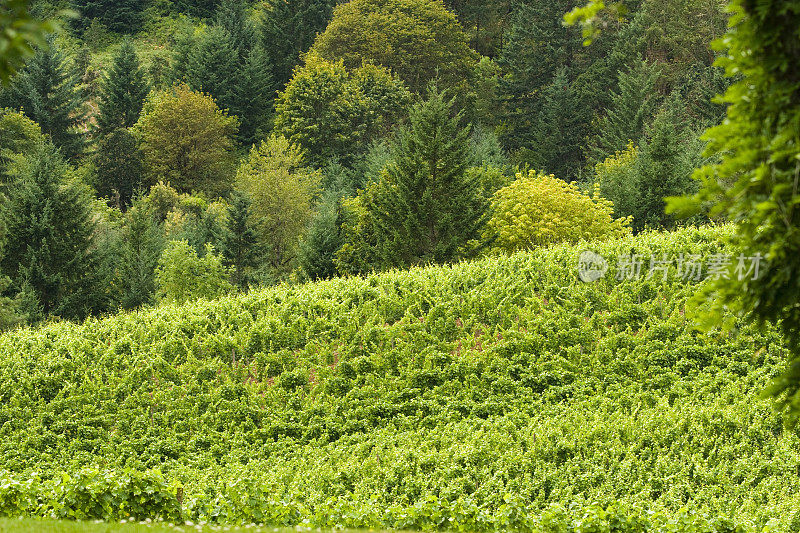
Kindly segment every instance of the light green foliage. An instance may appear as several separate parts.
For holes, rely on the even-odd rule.
[[[386,70],[371,64],[348,71],[342,62],[329,62],[312,55],[307,57],[305,65],[298,69],[284,92],[280,93],[276,105],[275,127],[277,132],[303,147],[311,163],[321,166],[334,157],[348,163],[367,148],[368,143],[387,135],[405,113],[411,101],[411,95],[402,83]]]
[[[756,398],[787,357],[776,331],[736,319],[736,334],[698,333],[683,308],[700,286],[677,277],[645,276],[650,256],[732,253],[720,243],[730,228],[644,234],[591,245],[611,263],[607,277],[591,285],[576,280],[577,256],[586,246],[562,246],[473,262],[261,290],[232,298],[145,310],[80,324],[60,323],[0,335],[0,415],[4,421],[0,466],[23,485],[34,471],[45,482],[96,464],[103,472],[159,468],[171,486],[183,486],[182,516],[191,521],[393,529],[566,532],[594,531],[731,533],[732,523],[700,516],[728,517],[757,531],[785,531],[800,506],[799,434],[784,429],[769,401]],[[640,253],[646,262],[640,280],[617,281],[616,257]]]
[[[15,73],[23,66],[25,61],[34,55],[36,47],[46,47],[48,34],[57,30],[59,26],[54,19],[42,20],[30,15],[30,0],[4,0],[0,14],[0,84],[6,84]]]
[[[723,214],[737,223],[733,243],[749,255],[762,254],[772,265],[767,275],[757,280],[721,280],[707,291],[699,302],[702,311],[701,320],[708,326],[723,324],[723,310],[729,308],[766,320],[780,321],[793,355],[785,373],[775,381],[772,391],[797,422],[800,417],[800,292],[798,281],[800,270],[800,231],[797,221],[800,193],[797,186],[800,173],[800,129],[797,125],[800,121],[800,76],[797,71],[797,51],[784,45],[800,38],[800,1],[757,0],[753,1],[730,0],[728,11],[732,14],[728,33],[714,45],[725,54],[717,61],[735,81],[722,100],[728,104],[727,117],[723,123],[707,131],[704,138],[709,142],[707,154],[719,156],[719,161],[703,168],[696,175],[702,182],[702,188],[694,203],[695,211],[702,202],[712,203],[711,216]],[[676,201],[672,209],[685,211],[686,206]]]
[[[228,269],[223,265],[221,256],[215,255],[211,246],[207,246],[206,251],[203,257],[199,257],[195,249],[185,241],[171,241],[166,246],[158,262],[155,274],[158,299],[162,302],[182,303],[199,298],[216,299],[233,289],[227,280],[229,275]]]
[[[202,192],[212,197],[229,192],[235,170],[235,159],[233,138],[237,130],[237,120],[219,109],[210,96],[190,90],[186,85],[180,85],[169,90],[152,94],[134,130],[141,140],[141,146],[147,172],[147,184],[152,185],[165,180],[181,192]]]
[[[592,196],[582,191],[575,185],[545,174],[530,170],[527,175],[518,174],[514,183],[496,192],[492,202],[492,216],[487,225],[487,236],[492,239],[492,250],[511,252],[566,242],[573,243],[583,240],[600,240],[621,236],[629,232],[629,219],[613,219],[613,205],[599,195],[599,190]]]
[[[0,109],[0,181],[4,186],[8,184],[10,175],[14,173],[13,166],[19,163],[19,159],[22,155],[31,153],[37,145],[44,141],[44,137],[39,126],[20,112],[16,112],[8,109]]]
[[[464,87],[466,78],[473,70],[478,59],[477,54],[469,48],[466,36],[454,15],[446,9],[440,0],[354,0],[336,7],[331,21],[326,30],[317,37],[311,51],[329,61],[343,60],[347,68],[356,68],[368,62],[388,68],[402,80],[414,92],[424,92],[430,82],[439,79],[442,85],[451,88]]]
[[[313,203],[318,193],[321,179],[320,173],[305,166],[302,149],[283,137],[274,135],[252,149],[247,160],[243,162],[238,171],[236,181],[238,188],[251,198],[250,214],[251,222],[258,236],[259,242],[266,250],[268,263],[273,275],[282,276],[290,271],[296,258],[297,248],[300,238],[313,215]]]

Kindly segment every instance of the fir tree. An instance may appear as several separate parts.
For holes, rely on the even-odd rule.
[[[275,92],[275,87],[270,73],[271,71],[269,60],[263,48],[259,44],[249,52],[237,78],[235,99],[230,113],[237,115],[240,119],[239,141],[248,147],[263,138],[269,123]]]
[[[625,71],[620,71],[618,78],[619,88],[612,96],[612,102],[607,114],[599,123],[597,133],[590,145],[590,155],[594,161],[601,161],[618,151],[623,150],[629,141],[638,142],[659,106],[654,91],[660,71],[657,65],[649,64],[645,61],[639,61]]]
[[[21,109],[30,118],[39,124],[43,133],[49,134],[55,146],[59,148],[66,157],[73,159],[79,155],[83,146],[83,138],[78,129],[83,120],[83,112],[78,85],[78,80],[69,67],[64,56],[51,41],[49,46],[40,50],[29,62],[25,69],[15,78],[14,82],[7,91],[3,91],[0,106]]]
[[[103,79],[101,89],[101,97],[99,106],[98,127],[103,134],[108,134],[116,128],[130,128],[138,121],[146,97],[150,90],[141,67],[132,42],[127,38],[115,56],[109,73]]]
[[[247,11],[248,5],[247,0],[223,0],[216,11],[215,24],[227,31],[232,47],[237,51],[238,57],[240,62],[244,62],[249,52],[254,46],[256,37],[255,32],[255,27],[249,19]]]
[[[442,94],[432,89],[427,100],[414,106],[410,118],[410,126],[401,130],[392,161],[387,166],[381,179],[375,199],[366,206],[374,219],[379,242],[377,252],[387,266],[405,266],[430,262],[442,262],[454,260],[463,254],[469,242],[478,238],[488,210],[478,179],[466,172],[470,159],[469,129],[460,127],[461,114],[452,117],[454,100],[447,101]]]
[[[69,169],[51,144],[42,144],[30,157],[28,163],[0,209],[0,219],[7,232],[0,267],[3,274],[11,278],[14,291],[27,293],[42,313],[70,319],[79,319],[104,308],[102,284],[100,280],[100,261],[94,245],[95,224],[91,207],[91,196],[84,185],[69,179]]]
[[[223,27],[214,26],[196,42],[194,47],[189,53],[187,65],[186,80],[192,89],[211,95],[216,101],[219,107],[224,110],[230,110],[234,107],[239,64],[237,53],[232,44],[230,35]]]
[[[577,96],[570,83],[566,68],[560,68],[551,84],[543,90],[541,109],[536,118],[534,127],[531,133],[531,161],[536,168],[554,174],[566,181],[576,177],[582,165],[581,148],[585,133],[583,125],[589,122],[579,114],[581,110]]]
[[[77,24],[85,29],[93,19],[97,19],[111,31],[119,33],[135,33],[141,28],[144,0],[72,0],[72,3],[82,16],[77,19]]]
[[[338,273],[334,259],[336,253],[344,243],[340,230],[342,222],[340,214],[340,199],[336,193],[328,193],[318,208],[300,245],[299,256],[301,267],[308,277],[315,280],[332,278]]]
[[[248,284],[257,265],[258,257],[257,251],[258,243],[257,235],[250,223],[250,209],[251,201],[245,194],[237,191],[233,196],[227,212],[227,219],[220,249],[225,259],[225,264],[231,268],[231,280],[234,285],[245,288]]]
[[[262,14],[260,29],[260,39],[272,66],[273,79],[279,88],[283,88],[291,78],[294,67],[299,63],[301,53],[308,51],[313,43],[318,33],[325,29],[333,14],[333,7],[337,4],[337,0],[291,0],[285,1],[271,2]]]
[[[99,148],[94,157],[96,177],[95,187],[99,196],[107,198],[110,204],[124,211],[131,202],[134,195],[142,186],[142,178],[144,174],[143,157],[138,145],[137,139],[126,129],[117,129],[100,141]]]
[[[119,254],[119,266],[114,284],[115,294],[118,304],[124,309],[132,309],[151,304],[155,302],[155,271],[165,244],[163,228],[147,205],[145,201],[137,201],[126,214],[121,236],[121,248]]]

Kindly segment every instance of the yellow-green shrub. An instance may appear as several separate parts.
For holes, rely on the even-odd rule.
[[[520,173],[512,184],[497,191],[492,201],[493,215],[487,225],[488,237],[493,239],[492,250],[510,252],[558,243],[597,239],[623,235],[630,232],[629,218],[613,219],[613,204],[602,198],[596,188],[593,196],[580,190],[576,185],[536,171],[529,171],[527,176]]]

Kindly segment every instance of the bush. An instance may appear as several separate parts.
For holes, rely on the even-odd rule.
[[[573,243],[583,240],[593,240],[625,235],[629,230],[629,219],[616,219],[612,218],[613,208],[611,203],[599,196],[598,191],[592,196],[580,190],[576,185],[565,182],[550,175],[529,171],[527,177],[519,173],[515,182],[497,191],[492,201],[493,215],[487,225],[488,236],[493,240],[493,250],[510,252],[564,242]]]
[[[160,301],[181,303],[202,297],[210,299],[218,298],[233,289],[227,280],[229,275],[228,269],[223,265],[221,256],[214,254],[211,246],[207,244],[205,256],[200,257],[187,241],[172,241],[166,247],[159,260],[156,275],[157,294]]]

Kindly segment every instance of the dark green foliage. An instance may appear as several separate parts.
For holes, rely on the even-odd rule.
[[[234,104],[238,74],[239,58],[227,30],[218,26],[213,26],[195,41],[188,55],[185,80],[193,90],[200,91],[212,95],[220,108],[235,114],[231,108]]]
[[[220,27],[226,30],[230,38],[230,42],[233,48],[237,51],[239,59],[242,63],[256,43],[256,32],[254,24],[248,19],[248,10],[249,6],[247,0],[222,0],[217,10],[215,18],[215,24]]]
[[[259,255],[257,235],[250,222],[250,209],[251,201],[245,194],[236,190],[232,196],[227,212],[227,217],[222,238],[220,244],[220,250],[225,260],[225,265],[231,268],[231,282],[241,288],[246,288],[252,279],[253,272],[258,265]]]
[[[681,118],[674,110],[666,109],[657,115],[641,146],[636,168],[637,212],[633,213],[634,219],[632,226],[636,231],[646,227],[671,227],[674,218],[665,214],[665,198],[694,192],[697,184],[691,178],[692,172],[701,161],[699,156],[700,146],[690,146],[691,138],[681,128]]]
[[[540,110],[541,100],[539,92],[551,83],[559,68],[568,64],[580,48],[580,41],[574,28],[565,28],[560,19],[568,9],[568,2],[564,0],[551,2],[515,2],[505,42],[498,61],[504,74],[500,81],[499,90],[506,107],[508,127],[504,137],[506,146],[514,151],[523,148],[532,149],[530,134],[535,129],[534,121]]]
[[[480,183],[466,173],[469,162],[469,129],[458,126],[462,115],[452,116],[454,102],[432,88],[427,100],[414,106],[410,118],[410,126],[403,129],[395,146],[392,160],[387,166],[381,178],[374,201],[366,206],[375,222],[378,240],[377,252],[387,266],[406,266],[431,262],[452,261],[464,255],[469,242],[478,238],[488,210],[486,202],[480,193]]]
[[[78,129],[83,120],[83,111],[77,86],[78,82],[77,77],[72,73],[65,57],[51,42],[50,46],[38,52],[28,63],[25,69],[15,78],[14,83],[0,94],[0,105],[21,110],[41,127],[43,133],[49,134],[53,142],[68,159],[75,159],[80,153],[83,146],[83,138]]]
[[[88,27],[93,19],[98,20],[111,31],[119,33],[136,33],[141,28],[144,0],[71,0],[73,8],[80,13],[80,17],[75,20],[75,25],[84,30]]]
[[[525,149],[520,158],[530,162],[534,168],[539,169],[571,182],[579,175],[582,164],[581,148],[585,137],[588,117],[582,108],[565,68],[560,68],[550,84],[542,90],[540,109],[533,123],[533,128],[530,134],[530,148]]]
[[[149,87],[132,42],[126,39],[114,57],[110,70],[103,78],[100,90],[99,114],[97,118],[98,126],[102,134],[106,135],[118,128],[130,128],[138,121],[145,99],[149,91]]]
[[[235,95],[231,112],[240,118],[239,139],[243,145],[249,146],[264,138],[270,121],[275,93],[275,85],[270,74],[271,68],[267,54],[261,46],[257,45],[247,55],[236,79],[235,88]]]
[[[174,5],[178,12],[200,18],[209,18],[213,16],[217,10],[221,0],[174,0]]]
[[[332,17],[333,7],[339,2],[335,0],[282,0],[266,4],[260,16],[260,39],[272,68],[273,79],[278,88],[283,88],[291,78],[294,67],[299,64],[301,53],[308,51],[313,43],[318,33],[323,31]]]
[[[344,243],[341,228],[340,199],[337,194],[328,193],[318,207],[305,236],[300,245],[299,254],[299,262],[304,273],[312,280],[327,279],[334,277],[338,274],[334,258],[336,253]]]
[[[24,171],[0,208],[0,217],[6,233],[0,268],[12,281],[11,292],[23,292],[28,289],[42,313],[72,319],[80,319],[103,308],[103,286],[99,276],[99,259],[94,249],[94,225],[90,197],[86,187],[70,179],[68,168],[54,147],[44,144],[31,155]]]
[[[639,61],[625,71],[620,71],[618,78],[619,89],[612,95],[612,101],[605,117],[599,122],[598,132],[590,144],[590,152],[594,161],[601,161],[618,151],[623,150],[630,141],[636,142],[642,137],[658,106],[657,94],[654,89],[660,73],[658,65],[648,63],[644,61]]]
[[[117,304],[123,309],[134,309],[155,303],[155,270],[165,244],[163,227],[156,218],[152,210],[146,201],[138,199],[126,213],[119,237],[118,260],[113,285],[114,297]]]
[[[142,179],[144,174],[143,159],[137,140],[127,129],[116,129],[108,135],[100,140],[97,151],[94,155],[95,175],[95,188],[99,196],[108,199],[110,205],[115,206],[123,210],[129,206],[134,196],[142,187]]]

